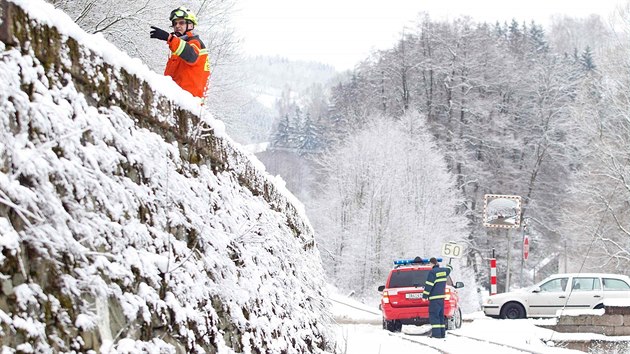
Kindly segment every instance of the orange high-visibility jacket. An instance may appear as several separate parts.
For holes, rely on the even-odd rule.
[[[207,83],[210,76],[210,67],[207,49],[198,36],[192,34],[192,32],[187,32],[184,36],[180,37],[173,35],[169,37],[167,42],[172,53],[167,63],[164,74],[171,77],[181,88],[189,92],[194,96],[202,98],[204,95]]]

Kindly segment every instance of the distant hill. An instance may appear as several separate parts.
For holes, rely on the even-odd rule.
[[[295,61],[280,57],[257,56],[244,58],[240,62],[221,68],[215,76],[217,80],[235,82],[239,83],[238,87],[234,87],[227,92],[212,93],[216,103],[215,110],[219,112],[217,117],[225,122],[230,136],[238,142],[244,144],[260,143],[268,141],[274,120],[277,115],[275,107],[277,101],[285,94],[290,94],[292,99],[299,100],[313,85],[318,84],[327,87],[341,75],[330,65],[315,62]]]

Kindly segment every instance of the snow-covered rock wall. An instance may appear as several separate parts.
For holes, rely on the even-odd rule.
[[[300,205],[284,187],[264,172],[264,167],[223,134],[220,123],[209,117],[200,118],[192,96],[181,93],[172,83],[107,45],[101,37],[86,35],[50,5],[38,0],[0,0],[0,243],[0,348],[3,353],[87,352],[116,353],[319,353],[335,351],[321,263],[311,228]]]

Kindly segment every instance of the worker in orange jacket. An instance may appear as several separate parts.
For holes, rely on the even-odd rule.
[[[209,63],[208,52],[204,44],[198,36],[194,35],[192,31],[198,23],[195,14],[186,7],[182,6],[171,11],[169,18],[172,24],[173,32],[169,33],[155,26],[151,26],[150,37],[166,41],[170,49],[171,53],[165,69],[164,75],[170,76],[181,88],[189,92],[194,96],[203,98],[210,75],[210,67]]]

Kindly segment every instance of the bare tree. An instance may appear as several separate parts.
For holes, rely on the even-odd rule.
[[[589,74],[590,80],[576,100],[574,107],[579,136],[584,141],[585,146],[572,189],[572,200],[565,210],[562,231],[571,244],[578,252],[574,252],[567,257],[567,265],[576,268],[571,270],[594,270],[627,269],[630,264],[630,207],[630,101],[630,61],[627,54],[630,49],[630,32],[626,28],[616,33],[599,62],[597,71]],[[630,13],[627,7],[618,12],[620,22],[627,23]]]

